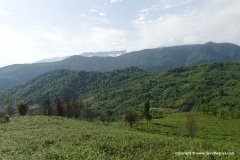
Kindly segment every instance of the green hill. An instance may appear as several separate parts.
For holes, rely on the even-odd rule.
[[[22,86],[10,90],[14,101],[25,100],[29,105],[38,104],[42,104],[44,95],[48,93],[54,105],[56,96],[60,96],[64,103],[67,96],[76,97],[83,99],[87,107],[90,107],[98,111],[102,109],[106,110],[110,110],[116,113],[118,112],[122,113],[126,108],[133,107],[137,108],[142,105],[146,99],[150,99],[151,105],[156,108],[172,108],[187,111],[194,109],[207,112],[217,108],[222,108],[227,107],[231,112],[235,112],[235,108],[239,108],[240,100],[240,80],[240,62],[226,62],[222,63],[215,63],[175,68],[171,68],[166,71],[159,73],[149,73],[135,67],[107,72],[94,72],[63,70],[58,70],[46,73],[36,78]],[[5,103],[5,95],[3,92],[0,96],[0,101],[3,106]]]
[[[10,122],[1,124],[0,127],[0,139],[1,143],[0,150],[0,159],[60,159],[64,160],[70,159],[74,160],[79,159],[93,160],[98,159],[106,160],[117,159],[167,159],[171,160],[176,159],[239,159],[239,142],[230,140],[224,140],[226,136],[221,136],[223,140],[209,139],[193,138],[174,136],[166,136],[159,133],[158,134],[142,133],[137,131],[110,126],[105,126],[99,123],[92,123],[78,120],[59,117],[29,116],[24,117],[16,117],[10,118]],[[211,154],[209,155],[178,155],[179,152],[183,154],[196,153],[211,153],[215,152],[215,155]],[[219,128],[219,131],[226,133],[229,126],[223,123],[225,127]],[[164,123],[159,122],[155,128],[162,128]],[[235,155],[216,155],[219,153],[232,153]],[[168,125],[175,127],[170,118],[168,121]],[[232,121],[231,125],[235,125],[240,122]],[[216,132],[214,137],[218,137],[220,132]],[[210,133],[210,130],[205,129],[205,133]],[[181,119],[175,117],[173,120]]]
[[[240,46],[228,43],[217,43],[209,42],[204,44],[188,45],[176,46],[142,50],[138,51],[131,52],[118,57],[93,57],[73,56],[63,60],[59,62],[45,63],[24,64],[20,65],[13,65],[1,68],[0,69],[0,81],[2,82],[0,86],[0,90],[4,90],[9,88],[13,86],[17,86],[30,80],[31,80],[41,74],[58,69],[68,69],[80,71],[111,71],[116,69],[120,69],[133,66],[152,72],[156,72],[163,71],[169,68],[173,67],[190,65],[195,64],[203,64],[213,62],[238,61],[240,60]],[[14,83],[11,83],[6,82],[9,80]],[[3,75],[9,79],[3,78],[2,79]]]

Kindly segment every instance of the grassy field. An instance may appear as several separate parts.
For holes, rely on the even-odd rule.
[[[29,116],[23,117],[12,117],[8,123],[0,124],[0,159],[95,159],[151,159],[227,159],[240,159],[240,141],[238,140],[240,131],[239,126],[240,120],[223,120],[207,115],[199,115],[199,126],[196,139],[189,138],[185,126],[185,114],[174,113],[166,116],[166,118],[159,120],[154,120],[150,123],[140,122],[131,129],[124,123],[114,123],[107,125],[97,122],[92,123],[78,120],[59,117]],[[186,152],[205,152],[205,154],[208,152],[234,152],[234,155],[179,155],[177,154],[190,154]],[[143,134],[139,123],[144,123],[144,129]]]

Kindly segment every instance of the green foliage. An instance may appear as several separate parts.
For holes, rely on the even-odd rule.
[[[6,114],[10,115],[8,116],[12,116],[12,115],[14,111],[13,112],[13,108],[12,104],[13,106],[12,101],[12,96],[11,92],[7,92],[5,96],[6,96],[6,104],[7,102]]]
[[[94,117],[95,117],[95,113],[94,113],[93,109],[89,108],[84,108],[83,111],[83,118],[88,121],[93,121]]]
[[[8,115],[4,115],[4,117],[0,117],[0,123],[8,123],[10,120],[10,116]]]
[[[228,115],[228,111],[227,108],[222,108],[218,110],[218,111],[220,118],[225,119],[226,119]]]
[[[24,100],[23,102],[22,100],[18,102],[18,106],[17,107],[18,111],[21,116],[25,116],[27,114],[28,110],[28,105]]]
[[[129,109],[125,111],[124,116],[124,121],[128,122],[131,128],[132,128],[134,123],[136,123],[138,119],[138,115],[137,114],[134,110],[130,109]]]
[[[233,110],[233,118],[240,119],[240,107],[239,106],[237,107]]]
[[[145,101],[143,108],[143,116],[147,119],[145,120],[150,121],[152,119],[152,115],[150,115],[150,106],[149,99]]]
[[[57,116],[63,116],[64,114],[64,113],[61,100],[58,95],[56,98],[56,108]]]
[[[98,123],[93,123],[60,117],[29,116],[21,117],[13,117],[7,125],[0,125],[1,144],[0,151],[0,159],[57,159],[84,159],[89,160],[102,159],[106,160],[119,159],[137,159],[141,160],[146,159],[166,159],[170,160],[183,159],[201,159],[206,160],[211,158],[207,155],[196,156],[192,155],[187,156],[185,155],[180,156],[175,154],[178,152],[234,152],[234,155],[226,155],[212,156],[216,159],[238,159],[239,155],[238,138],[239,140],[239,128],[234,128],[234,126],[239,124],[239,121],[233,120],[227,121],[206,115],[200,118],[205,122],[200,124],[197,137],[194,139],[172,135],[164,135],[170,130],[175,127],[186,129],[184,125],[186,118],[185,114],[175,114],[150,124],[145,126],[162,130],[154,134],[148,133],[142,133],[133,129],[122,129],[114,127],[110,125],[106,126]],[[206,123],[210,127],[202,127]],[[230,139],[234,137],[236,139]]]
[[[218,116],[213,116],[209,114],[204,114],[200,112],[189,112],[196,118],[197,130],[197,134],[196,134],[194,139],[198,139],[210,141],[222,141],[232,143],[238,143],[239,135],[240,137],[239,119],[222,119]],[[142,127],[144,128],[144,132],[154,134],[158,134],[170,137],[175,136],[184,138],[189,138],[190,134],[189,135],[189,130],[187,129],[186,124],[187,117],[189,113],[178,112],[176,113],[167,113],[165,114],[165,118],[161,119],[153,119],[152,123],[148,123],[143,120],[143,121],[135,124],[133,128],[133,130],[142,131]],[[127,126],[126,129],[128,128]]]
[[[72,98],[71,100],[70,98],[70,103],[68,104],[66,104],[67,112],[69,113],[67,113],[68,115],[66,116],[71,117],[77,118],[76,119],[80,117],[80,114],[81,112],[84,108],[84,104],[83,100],[79,99],[76,99]]]
[[[43,98],[42,110],[42,114],[45,115],[51,116],[53,113],[50,99],[49,94],[50,93],[46,93]]]
[[[218,108],[216,106],[212,106],[210,109],[211,114],[215,116],[216,116],[218,112]]]
[[[10,118],[10,116],[9,115],[5,115],[4,118],[6,122],[9,122]]]
[[[188,130],[190,137],[193,138],[196,136],[197,128],[197,119],[196,115],[194,115],[191,113],[189,113],[186,118],[186,126]]]
[[[102,72],[89,72],[79,71],[59,70],[44,74],[22,86],[11,90],[13,101],[18,101],[22,99],[26,99],[30,105],[37,104],[42,104],[43,96],[49,93],[49,100],[53,102],[58,94],[65,104],[67,97],[79,97],[84,100],[86,107],[91,107],[96,112],[100,112],[102,108],[105,110],[110,110],[116,113],[123,114],[125,109],[131,106],[140,112],[140,106],[142,109],[142,99],[151,99],[151,107],[158,108],[170,108],[188,112],[194,108],[198,111],[202,111],[205,113],[210,113],[216,115],[219,108],[236,108],[240,102],[240,84],[238,80],[240,77],[240,62],[227,62],[225,63],[214,63],[195,66],[190,66],[177,68],[173,68],[161,73],[149,73],[137,68],[130,68],[101,73]],[[3,94],[0,94],[0,104],[5,104]],[[223,94],[219,94],[219,91],[223,92]]]

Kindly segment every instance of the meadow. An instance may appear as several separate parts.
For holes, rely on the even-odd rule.
[[[91,122],[68,118],[52,116],[53,117],[41,116],[21,116],[11,117],[9,122],[0,124],[0,159],[95,159],[146,159],[227,159],[231,160],[240,158],[239,150],[240,146],[239,136],[240,130],[239,126],[240,121],[235,119],[221,119],[217,117],[198,113],[198,128],[197,135],[194,139],[189,137],[185,126],[186,116],[189,113],[175,113],[168,114],[162,119],[153,119],[149,124],[144,120],[140,121],[131,128],[125,122],[119,121],[108,124],[104,124],[99,121]],[[202,152],[210,155],[201,155]],[[214,154],[210,152],[216,152]]]

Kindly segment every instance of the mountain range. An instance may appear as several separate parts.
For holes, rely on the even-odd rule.
[[[55,104],[55,100],[58,95],[61,99],[62,103],[66,102],[68,98],[78,98],[83,99],[86,106],[92,108],[97,112],[104,110],[110,110],[115,113],[122,113],[126,108],[133,107],[137,109],[142,105],[146,99],[150,99],[151,105],[154,108],[164,107],[176,109],[184,111],[188,111],[194,108],[198,110],[218,108],[229,107],[232,111],[235,108],[239,107],[240,99],[240,80],[240,62],[219,62],[217,63],[213,63],[198,65],[192,65],[183,67],[171,68],[165,71],[159,73],[147,72],[141,69],[134,67],[106,72],[94,72],[66,70],[61,69],[48,72],[39,76],[28,82],[24,85],[16,87],[7,91],[11,92],[14,104],[22,99],[30,105],[42,105],[44,102],[44,97],[48,94],[53,106]],[[0,93],[0,106],[5,105],[5,93]]]
[[[19,85],[24,84],[28,81],[44,73],[58,69],[67,69],[79,71],[109,71],[117,69],[121,69],[133,66],[140,68],[146,71],[153,72],[160,72],[172,67],[184,66],[200,64],[216,62],[236,61],[240,61],[240,46],[234,44],[228,43],[219,43],[209,42],[204,44],[186,45],[175,46],[141,50],[137,51],[130,52],[117,57],[86,57],[79,55],[69,57],[61,61],[41,63],[25,64],[20,64],[12,65],[0,68],[0,91],[2,91]]]
[[[121,50],[123,51],[116,51],[100,52],[85,52],[79,55],[86,57],[95,57],[93,56],[100,57],[116,57],[122,55],[126,53],[126,50]],[[67,56],[65,57],[56,57],[43,59],[36,62],[35,63],[51,62],[61,61],[71,56]]]

